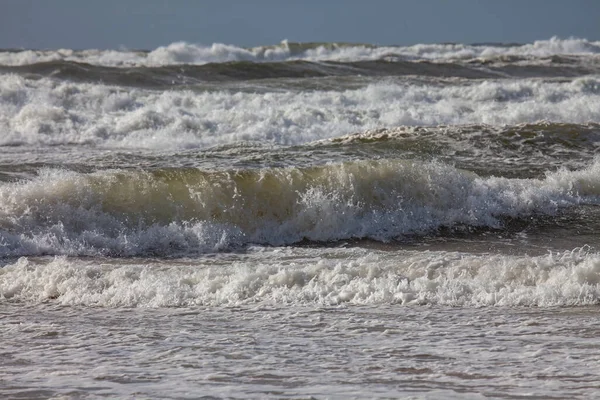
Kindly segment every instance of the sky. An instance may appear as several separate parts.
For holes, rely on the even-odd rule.
[[[480,43],[485,42],[524,43],[556,37],[565,38],[574,37],[600,41],[600,0],[303,0],[88,0],[0,0],[0,48],[56,49],[61,48],[86,49],[151,49],[179,41],[200,44],[224,43],[247,47],[280,43],[284,39],[296,42],[336,42],[369,43],[383,45],[409,45],[419,43]]]

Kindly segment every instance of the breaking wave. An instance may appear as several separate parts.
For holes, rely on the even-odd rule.
[[[0,256],[14,256],[52,254],[133,256],[145,255],[178,256],[236,249],[253,244],[276,246],[305,242],[329,242],[348,239],[369,239],[388,241],[407,235],[429,234],[443,228],[466,227],[501,228],[505,219],[516,219],[539,215],[555,215],[565,208],[581,204],[596,205],[600,203],[600,161],[596,160],[585,169],[574,171],[560,170],[540,179],[514,179],[480,176],[441,163],[394,160],[344,162],[306,168],[291,167],[250,170],[206,171],[188,168],[162,169],[151,171],[127,170],[103,171],[88,174],[57,170],[43,170],[36,179],[0,185]]]

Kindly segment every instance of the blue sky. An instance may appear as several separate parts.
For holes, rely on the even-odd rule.
[[[0,0],[0,47],[48,49],[57,48],[120,48],[151,49],[178,41],[210,45],[215,42],[246,46],[280,43],[284,38],[293,41],[327,41],[406,45],[422,43],[459,42],[463,43],[486,42],[529,42],[554,36],[563,38],[574,37],[600,40],[600,0],[344,0],[306,0],[302,1],[282,0],[190,0],[186,1],[146,0],[52,0]]]

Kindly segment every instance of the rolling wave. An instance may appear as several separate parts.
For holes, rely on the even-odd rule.
[[[131,256],[138,255],[172,256],[229,250],[253,244],[284,245],[306,241],[321,242],[367,238],[385,242],[407,235],[431,234],[438,230],[463,226],[499,229],[506,219],[526,218],[537,215],[554,215],[571,206],[600,204],[600,160],[596,161],[583,170],[574,171],[560,170],[540,179],[485,178],[441,163],[394,160],[344,162],[306,168],[272,168],[253,170],[205,171],[194,169],[177,169],[102,171],[88,174],[56,170],[43,170],[36,179],[0,185],[0,237],[2,256],[49,254]]]
[[[353,157],[391,157],[395,154],[401,154],[405,157],[434,158],[485,175],[495,175],[521,177],[541,177],[548,169],[555,170],[565,166],[581,168],[593,159],[600,145],[600,125],[594,123],[580,124],[556,123],[542,121],[537,123],[501,126],[479,125],[420,127],[410,126],[370,130],[319,141],[311,145],[325,149],[332,148],[349,153],[354,152]]]

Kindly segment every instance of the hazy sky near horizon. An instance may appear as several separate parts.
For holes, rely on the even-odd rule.
[[[555,36],[562,38],[574,37],[600,40],[600,0],[431,0],[303,0],[197,0],[120,0],[85,1],[77,0],[0,0],[0,48],[28,48],[41,49],[64,48],[116,48],[151,49],[179,41],[202,44],[223,43],[247,47],[278,43],[283,40],[306,42],[355,42],[392,45],[408,45],[418,43],[460,42],[465,43],[488,42],[523,43]]]

